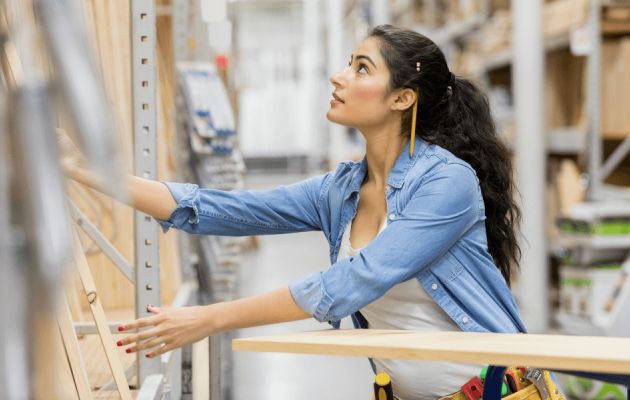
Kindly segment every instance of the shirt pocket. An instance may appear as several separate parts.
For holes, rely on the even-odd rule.
[[[464,268],[457,258],[448,250],[431,268],[431,272],[439,279],[442,284],[447,284],[457,277],[463,270]]]

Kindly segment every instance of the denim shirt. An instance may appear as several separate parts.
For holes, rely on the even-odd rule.
[[[387,178],[386,200],[387,204],[388,228],[375,237],[356,257],[349,257],[335,263],[344,230],[356,214],[360,188],[367,172],[367,157],[360,162],[344,161],[333,171],[290,185],[264,191],[246,190],[227,191],[202,189],[193,184],[165,183],[178,203],[168,221],[158,221],[165,231],[172,227],[194,234],[234,236],[281,234],[310,231],[322,231],[329,242],[331,266],[326,272],[316,271],[290,283],[289,289],[298,306],[321,322],[327,321],[337,329],[341,319],[351,315],[355,328],[367,328],[367,322],[358,310],[379,298],[396,284],[416,278],[441,307],[464,331],[509,333],[526,332],[511,292],[488,252],[485,223],[485,208],[477,176],[471,166],[439,146],[429,146],[416,137],[414,155],[409,155],[409,141]]]

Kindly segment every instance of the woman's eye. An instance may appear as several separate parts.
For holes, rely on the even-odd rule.
[[[348,66],[351,66],[351,61],[349,61],[348,64]]]
[[[363,69],[367,73],[368,71],[366,66],[362,64],[359,68],[358,71],[359,72]]]

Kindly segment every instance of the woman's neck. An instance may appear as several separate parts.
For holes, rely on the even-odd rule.
[[[366,182],[370,182],[370,185],[379,190],[386,188],[386,181],[397,160],[401,154],[409,140],[409,137],[400,134],[400,126],[390,126],[389,127],[363,133],[366,140],[367,173]]]

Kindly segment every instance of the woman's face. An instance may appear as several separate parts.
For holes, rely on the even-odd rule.
[[[359,46],[351,57],[349,66],[334,74],[330,78],[331,83],[335,86],[333,97],[330,108],[326,115],[329,121],[345,126],[357,128],[380,126],[395,114],[392,108],[397,94],[393,93],[385,99],[390,74],[378,48],[378,38],[368,38]]]

